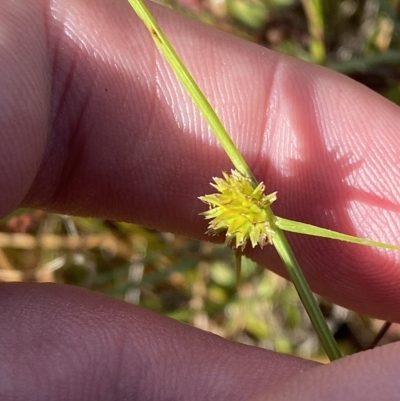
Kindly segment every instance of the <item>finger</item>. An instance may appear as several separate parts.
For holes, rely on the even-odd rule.
[[[222,170],[229,170],[231,165],[198,113],[154,47],[146,31],[124,2],[74,1],[55,1],[47,12],[49,62],[53,76],[51,134],[42,166],[24,204],[75,214],[89,214],[131,221],[200,238],[207,224],[197,214],[205,208],[196,198],[210,190],[208,182]],[[348,233],[394,242],[399,231],[398,174],[399,143],[397,128],[400,114],[397,107],[350,80],[321,68],[279,55],[203,26],[155,6],[153,10],[197,80],[219,113],[259,180],[264,180],[269,191],[279,190],[275,209],[278,215]],[[291,243],[314,290],[340,304],[390,320],[400,320],[398,253],[290,235]],[[283,270],[273,249],[253,253],[255,259],[282,274]]]
[[[272,388],[294,375],[317,366],[314,362],[234,343],[132,305],[95,293],[72,287],[50,284],[0,284],[0,303],[0,395],[2,400],[20,399],[39,400],[122,400],[129,399],[152,400],[241,400]]]
[[[400,370],[399,354],[400,348],[398,342],[369,351],[359,353],[324,366],[319,367],[298,375],[284,383],[280,388],[276,388],[267,394],[251,397],[246,401],[276,401],[292,399],[299,401],[305,400],[336,401],[344,401],[373,400],[390,401],[398,399],[400,388],[398,377]]]
[[[0,183],[0,213],[2,217],[17,207],[26,195],[39,169],[44,153],[49,127],[51,85],[50,72],[46,58],[47,51],[46,44],[46,25],[44,15],[38,2],[32,2],[24,0],[18,2],[0,1],[0,89],[0,132],[1,136],[0,159],[0,168],[1,172]]]

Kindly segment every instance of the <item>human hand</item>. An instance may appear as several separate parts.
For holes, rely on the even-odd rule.
[[[0,2],[0,88],[0,131],[4,139],[0,152],[2,162],[0,212],[3,216],[19,205],[32,206],[65,213],[102,216],[125,220],[201,238],[207,224],[198,215],[203,206],[195,198],[209,191],[210,178],[231,165],[154,47],[147,33],[124,1],[32,1]],[[278,190],[275,214],[353,234],[396,243],[398,224],[399,141],[396,129],[400,114],[398,108],[362,86],[329,71],[269,51],[182,18],[154,5],[153,11],[221,117],[259,180],[264,180],[268,191]],[[3,375],[3,399],[12,399],[13,391],[28,392],[39,382],[47,393],[31,392],[28,399],[60,399],[60,391],[65,392],[64,399],[117,399],[107,390],[114,389],[120,400],[129,395],[143,399],[246,399],[262,391],[274,399],[292,396],[348,399],[396,395],[397,344],[342,360],[299,375],[298,371],[311,369],[312,363],[231,343],[124,304],[75,289],[48,286],[2,285],[0,338],[5,339],[0,350]],[[293,235],[289,238],[313,289],[337,303],[388,320],[399,321],[398,256],[392,252]],[[250,253],[254,259],[283,274],[280,263],[272,247]],[[155,344],[139,343],[151,334]],[[35,377],[31,372],[35,362],[40,366]],[[25,388],[20,382],[31,373]]]

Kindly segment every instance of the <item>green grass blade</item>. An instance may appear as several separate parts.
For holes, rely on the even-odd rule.
[[[241,154],[234,143],[214,110],[183,63],[148,9],[145,5],[142,0],[127,0],[130,4],[147,28],[155,43],[170,65],[180,81],[189,93],[192,98],[216,135],[220,143],[236,168],[242,175],[249,177],[256,183],[255,177]]]
[[[295,233],[308,235],[315,236],[337,240],[358,244],[383,248],[399,250],[400,249],[400,245],[396,245],[357,237],[345,234],[331,230],[322,228],[312,225],[300,222],[294,221],[279,217],[276,217],[275,223],[277,227],[283,230]]]
[[[310,36],[310,52],[312,56],[314,62],[320,64],[324,64],[326,59],[326,53],[324,41],[324,22],[323,7],[322,0],[302,0],[303,7],[307,16],[308,28]]]

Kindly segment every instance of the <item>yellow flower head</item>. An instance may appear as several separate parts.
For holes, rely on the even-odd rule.
[[[266,195],[264,194],[265,187],[263,183],[258,184],[254,189],[252,181],[235,170],[232,170],[232,175],[223,172],[224,179],[216,177],[213,178],[215,184],[210,184],[220,192],[208,195],[199,197],[201,201],[209,205],[209,209],[205,212],[201,213],[206,219],[210,219],[208,227],[207,234],[212,235],[216,235],[226,231],[226,245],[230,244],[235,248],[239,248],[244,249],[249,238],[253,248],[258,244],[262,247],[268,243],[272,243],[272,232],[269,209],[269,206],[277,199],[276,192]]]

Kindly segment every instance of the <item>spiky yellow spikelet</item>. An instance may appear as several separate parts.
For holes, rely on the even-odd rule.
[[[265,186],[261,182],[255,189],[250,179],[244,176],[234,169],[231,174],[223,173],[224,178],[213,177],[215,184],[210,184],[219,191],[217,193],[199,197],[200,200],[209,205],[209,210],[200,214],[211,220],[208,226],[207,234],[212,235],[216,235],[222,232],[226,232],[226,239],[225,244],[243,250],[249,239],[253,248],[257,245],[263,246],[268,243],[272,243],[272,231],[270,217],[268,210],[269,206],[276,200],[276,192],[266,195],[264,194]]]

